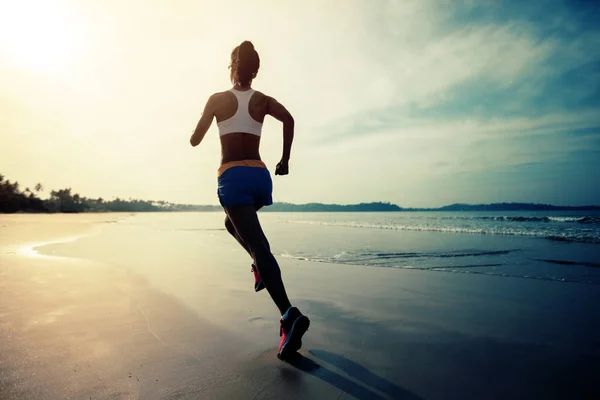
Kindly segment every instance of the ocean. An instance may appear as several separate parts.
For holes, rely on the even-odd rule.
[[[416,269],[439,273],[482,274],[494,276],[592,284],[600,284],[600,213],[580,212],[509,212],[502,213],[426,212],[359,213],[258,213],[275,257],[320,262],[326,269],[328,263],[379,268]],[[143,273],[144,265],[155,265],[159,269],[163,253],[169,255],[169,263],[179,264],[201,262],[204,250],[216,251],[228,258],[237,257],[243,261],[247,256],[238,244],[226,232],[223,225],[224,214],[220,212],[110,214],[112,224],[103,224],[94,237],[79,240],[79,246],[70,247],[85,249],[85,256],[122,264],[130,260]],[[64,218],[86,220],[86,214],[74,216],[55,216]]]

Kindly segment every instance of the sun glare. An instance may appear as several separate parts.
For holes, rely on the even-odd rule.
[[[0,53],[7,62],[14,64],[19,68],[23,68],[39,73],[52,73],[59,72],[69,64],[75,55],[81,37],[78,32],[75,20],[66,7],[50,0],[42,1],[1,1],[0,6]]]

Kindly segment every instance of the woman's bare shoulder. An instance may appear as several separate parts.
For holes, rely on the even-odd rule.
[[[222,92],[217,92],[212,94],[209,98],[208,102],[214,106],[218,107],[219,106],[225,104],[222,102],[227,102],[227,100],[231,100],[230,96],[232,96],[232,94],[228,91],[220,91]]]
[[[255,90],[255,92],[254,96],[257,96],[259,98],[263,98],[265,99],[270,97],[268,96],[262,92],[257,90]]]
[[[217,99],[222,98],[227,95],[230,94],[231,94],[227,89],[226,91],[216,92],[211,96],[212,98]]]
[[[274,100],[271,96],[269,96],[262,92],[258,91],[256,91],[253,100],[257,103],[262,105],[263,106],[268,108],[270,103],[271,103],[276,100]]]

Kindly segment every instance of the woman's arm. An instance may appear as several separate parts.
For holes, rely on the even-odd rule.
[[[286,108],[276,100],[270,97],[268,99],[268,108],[267,113],[283,123],[283,152],[281,161],[277,165],[275,172],[276,175],[287,175],[289,171],[288,163],[291,155],[291,148],[294,136],[294,120],[292,116]]]
[[[214,111],[215,95],[212,95],[208,100],[205,106],[204,110],[200,119],[190,139],[190,144],[194,147],[200,144],[211,125],[214,117]]]

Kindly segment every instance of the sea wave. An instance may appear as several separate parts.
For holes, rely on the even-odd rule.
[[[389,230],[410,231],[425,231],[468,234],[491,235],[516,236],[522,236],[542,238],[555,241],[587,243],[591,243],[600,244],[600,232],[592,230],[542,229],[505,226],[454,226],[432,225],[405,224],[391,223],[370,223],[350,221],[324,221],[302,220],[289,220],[285,222],[329,226],[340,226],[354,228],[385,229]]]
[[[428,259],[456,259],[466,257],[483,257],[504,256],[514,252],[520,251],[520,249],[507,249],[505,250],[464,250],[433,252],[397,252],[375,251],[359,251],[353,252],[343,251],[332,256],[317,255],[293,254],[286,252],[280,255],[283,257],[307,261],[327,262],[343,264],[381,266],[383,264],[392,267],[415,267],[404,265],[395,265],[399,262],[403,263],[414,261],[425,258]],[[491,264],[487,263],[485,264],[473,264],[452,266],[457,268],[489,266],[496,266],[503,265],[497,263]],[[427,269],[442,268],[438,265]]]
[[[600,224],[600,218],[592,216],[574,217],[566,216],[562,217],[558,216],[443,216],[434,218],[434,219],[465,220],[499,221],[514,222],[542,222],[569,223],[596,224]]]
[[[473,251],[456,252],[458,257],[477,257],[469,263],[454,263],[443,265],[435,263],[432,259],[453,256],[446,253],[410,253],[360,252],[354,253],[345,251],[333,256],[282,253],[281,257],[298,260],[314,262],[346,265],[376,267],[452,273],[458,273],[541,280],[561,282],[570,282],[600,285],[600,275],[590,274],[544,274],[544,270],[535,271],[531,270],[521,273],[513,270],[507,271],[505,267],[511,265],[504,260],[496,257],[508,254],[517,250],[508,250],[504,251]],[[599,268],[600,264],[590,262],[544,259],[533,259],[541,262],[571,266]],[[403,259],[402,255],[410,255],[412,259]],[[426,261],[419,261],[420,258],[426,258]]]

